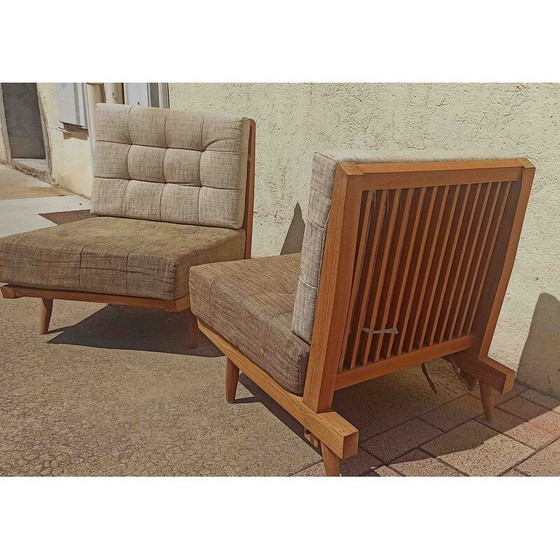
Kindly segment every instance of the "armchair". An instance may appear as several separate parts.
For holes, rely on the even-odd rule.
[[[307,224],[301,254],[204,265],[193,268],[189,282],[193,309],[201,329],[226,355],[226,401],[234,402],[240,369],[303,425],[305,437],[321,451],[327,475],[339,475],[340,461],[355,454],[358,448],[358,430],[331,408],[335,391],[440,357],[454,363],[468,380],[479,382],[484,413],[491,419],[494,411],[494,391],[511,391],[516,373],[487,356],[511,272],[535,170],[527,159],[381,163],[374,153],[349,152],[319,153],[314,155]]]
[[[47,333],[54,299],[60,299],[157,308],[175,312],[190,309],[188,280],[191,266],[204,263],[250,258],[255,164],[255,122],[247,118],[113,104],[99,104],[96,109],[96,134],[94,182],[91,211],[95,218],[11,236],[0,239],[0,281],[7,282],[1,289],[4,298],[35,297],[40,298],[40,333]],[[197,346],[198,332],[195,318],[188,312],[188,346]]]

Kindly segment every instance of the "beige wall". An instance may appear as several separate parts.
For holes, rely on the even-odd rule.
[[[75,135],[66,134],[59,130],[61,124],[58,117],[57,94],[57,88],[55,83],[38,83],[38,95],[44,111],[51,156],[52,172],[52,178],[54,182],[62,187],[79,194],[90,197],[92,185],[92,154],[90,141],[87,132],[80,132]]]
[[[7,156],[3,135],[2,124],[0,121],[0,162],[6,162],[7,160]]]
[[[517,259],[491,352],[494,357],[519,370],[520,378],[542,390],[560,395],[560,202],[560,85],[538,84],[394,84],[170,84],[170,103],[172,108],[225,112],[251,117],[257,121],[257,152],[254,255],[278,254],[284,248],[297,248],[302,227],[295,205],[300,205],[306,215],[312,153],[318,149],[343,147],[374,149],[387,154],[423,154],[427,157],[476,153],[499,157],[529,157],[538,169]]]
[[[0,114],[0,162],[7,162],[7,153],[4,136],[6,132],[3,128],[3,120]],[[0,98],[0,111],[3,107],[2,101]]]

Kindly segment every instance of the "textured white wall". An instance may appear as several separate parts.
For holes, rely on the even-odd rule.
[[[302,223],[293,215],[297,203],[302,207],[304,219],[306,215],[312,153],[318,149],[335,148],[359,148],[374,149],[387,154],[423,154],[427,157],[478,153],[494,157],[528,157],[538,168],[516,263],[491,351],[495,358],[518,370],[521,380],[550,393],[560,395],[560,116],[560,84],[170,84],[170,103],[172,108],[225,112],[254,118],[257,122],[257,151],[254,256],[277,254],[283,249],[297,249]]]
[[[59,120],[57,98],[57,83],[38,83],[38,93],[43,109],[46,121],[47,133],[50,145],[52,168],[52,177],[55,182],[62,187],[79,194],[90,197],[93,182],[92,167],[92,154],[90,142],[87,132],[80,132],[75,135],[64,134],[59,128],[62,126]]]
[[[6,148],[4,143],[4,139],[1,119],[0,122],[0,162],[6,162],[7,160],[7,155]]]

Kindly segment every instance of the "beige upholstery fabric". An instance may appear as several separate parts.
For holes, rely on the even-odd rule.
[[[199,266],[192,268],[190,282],[191,306],[193,313],[262,368],[281,385],[289,391],[302,395],[310,346],[293,333],[291,329],[293,305],[300,265],[300,254],[289,255]]]
[[[448,152],[431,153],[429,157],[424,153],[404,154],[400,157],[391,157],[381,152],[358,150],[341,150],[314,153],[307,220],[301,254],[301,270],[296,295],[293,316],[292,328],[295,333],[307,342],[311,343],[315,312],[327,224],[330,211],[336,166],[339,162],[374,163],[391,163],[425,161],[499,159],[499,156],[460,153],[455,155]]]
[[[101,215],[136,218],[196,225],[218,226],[239,229],[243,224],[249,140],[249,120],[226,115],[209,115],[175,110],[113,104],[97,104],[96,116],[95,175],[92,200],[92,212]]]
[[[89,219],[11,236],[0,239],[0,280],[24,286],[143,297],[171,300],[188,294],[189,268],[195,264],[244,258],[245,231],[225,228],[208,227],[109,217],[95,217]]]

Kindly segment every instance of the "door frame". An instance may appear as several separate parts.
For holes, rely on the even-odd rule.
[[[35,83],[37,90],[37,97],[45,152],[45,157],[47,165],[49,182],[51,182],[52,171],[51,152],[51,146],[46,123],[46,118],[42,101],[38,85],[38,83]],[[6,163],[12,167],[14,167],[9,136],[8,132],[6,116],[6,109],[4,104],[3,87],[2,83],[0,83],[0,127],[6,152]]]

